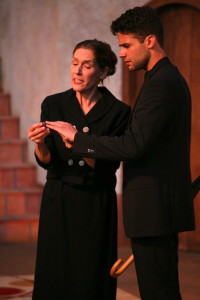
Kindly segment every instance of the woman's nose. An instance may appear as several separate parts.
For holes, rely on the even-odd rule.
[[[80,74],[78,75],[82,74],[82,69],[81,65],[77,65],[75,69],[76,74]]]

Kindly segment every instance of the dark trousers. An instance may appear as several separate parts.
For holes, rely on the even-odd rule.
[[[140,294],[142,300],[182,300],[180,293],[179,287],[178,270],[178,234],[173,234],[169,235],[157,237],[131,238],[131,243],[134,256],[134,259]]]

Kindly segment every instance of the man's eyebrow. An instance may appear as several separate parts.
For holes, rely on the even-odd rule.
[[[131,44],[127,43],[121,43],[123,44],[119,44],[119,47],[129,46]]]

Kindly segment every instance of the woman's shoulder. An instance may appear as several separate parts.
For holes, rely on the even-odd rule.
[[[58,103],[58,102],[63,100],[63,99],[67,100],[68,99],[74,94],[74,90],[73,89],[69,89],[69,90],[54,94],[49,95],[45,98],[43,102],[54,103],[54,102]]]
[[[118,99],[106,88],[105,87],[101,87],[99,88],[101,93],[102,93],[103,97],[108,105],[109,103],[113,106],[111,107],[115,107],[115,109],[124,110],[122,111],[127,111],[131,110],[131,107],[129,105]]]
[[[131,108],[129,105],[122,101],[116,98],[116,100],[115,104],[119,106],[120,109],[128,110],[132,109]]]

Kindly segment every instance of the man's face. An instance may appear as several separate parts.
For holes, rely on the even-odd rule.
[[[142,69],[146,70],[150,57],[150,53],[147,47],[146,46],[146,39],[142,42],[138,39],[136,35],[129,33],[131,34],[123,34],[119,33],[117,34],[119,46],[120,48],[119,57],[122,58],[130,70],[138,70]]]

